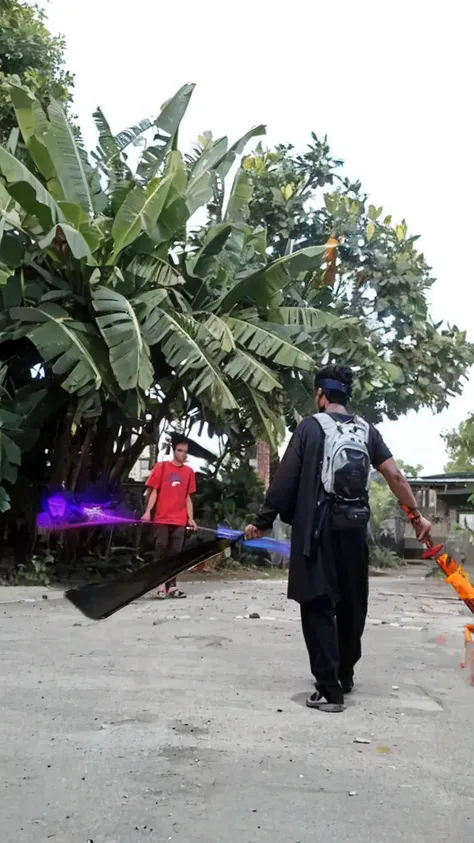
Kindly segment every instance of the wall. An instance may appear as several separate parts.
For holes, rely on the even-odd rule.
[[[451,554],[465,567],[474,582],[474,545],[470,543],[469,538],[465,533],[455,534],[455,524],[463,524],[466,519],[469,526],[474,527],[474,513],[461,514],[457,507],[443,499],[434,489],[425,489],[415,491],[415,496],[418,506],[423,513],[432,523],[432,536],[435,544],[445,544],[447,551]],[[407,522],[405,526],[405,550],[407,558],[419,556],[421,552],[420,546],[415,537],[413,527]]]
[[[140,482],[147,479],[150,473],[149,460],[150,462],[150,450],[147,445],[130,472],[130,476],[134,481]]]
[[[268,488],[270,481],[270,450],[267,444],[261,441],[258,441],[256,449],[256,470],[257,474],[264,484],[265,490]]]

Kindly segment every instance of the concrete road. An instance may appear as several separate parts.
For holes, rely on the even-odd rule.
[[[303,704],[311,683],[296,607],[284,599],[285,584],[276,581],[189,583],[187,600],[159,602],[144,599],[100,624],[87,621],[52,592],[42,601],[44,589],[19,591],[15,600],[15,589],[0,589],[1,676],[0,767],[3,783],[0,810],[1,843],[132,843],[172,841],[218,843],[420,843],[445,840],[472,843],[474,835],[474,691],[460,667],[464,610],[446,584],[421,580],[421,575],[372,579],[371,615],[365,638],[365,655],[358,674],[358,686],[343,714],[331,715],[309,710]],[[258,611],[259,620],[244,617]]]

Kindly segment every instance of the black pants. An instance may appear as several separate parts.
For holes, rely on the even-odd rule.
[[[361,641],[364,630],[368,605],[368,555],[365,530],[349,530],[332,533],[330,539],[331,545],[330,549],[336,571],[338,590],[337,600],[325,595],[300,603],[303,632],[309,656],[311,669],[318,687],[337,687],[339,680],[352,680],[355,665],[361,657]]]
[[[155,548],[158,559],[173,555],[179,553],[182,549],[184,545],[186,534],[186,528],[181,526],[168,525],[162,524],[157,524],[155,528],[156,543]],[[173,579],[166,583],[166,590],[176,587],[176,578]]]

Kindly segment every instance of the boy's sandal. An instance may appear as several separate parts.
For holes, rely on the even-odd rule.
[[[187,596],[184,592],[177,588],[173,589],[168,590],[168,597],[174,599],[185,599]]]

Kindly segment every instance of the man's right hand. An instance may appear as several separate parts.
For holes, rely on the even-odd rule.
[[[245,528],[245,539],[250,540],[260,538],[264,535],[264,531],[259,530],[255,525],[251,524]]]
[[[430,521],[422,516],[414,520],[413,524],[415,531],[417,540],[421,543],[423,543],[430,538],[431,534],[431,525]]]
[[[151,520],[151,513],[147,511],[142,515],[141,520],[141,521],[148,522]]]

